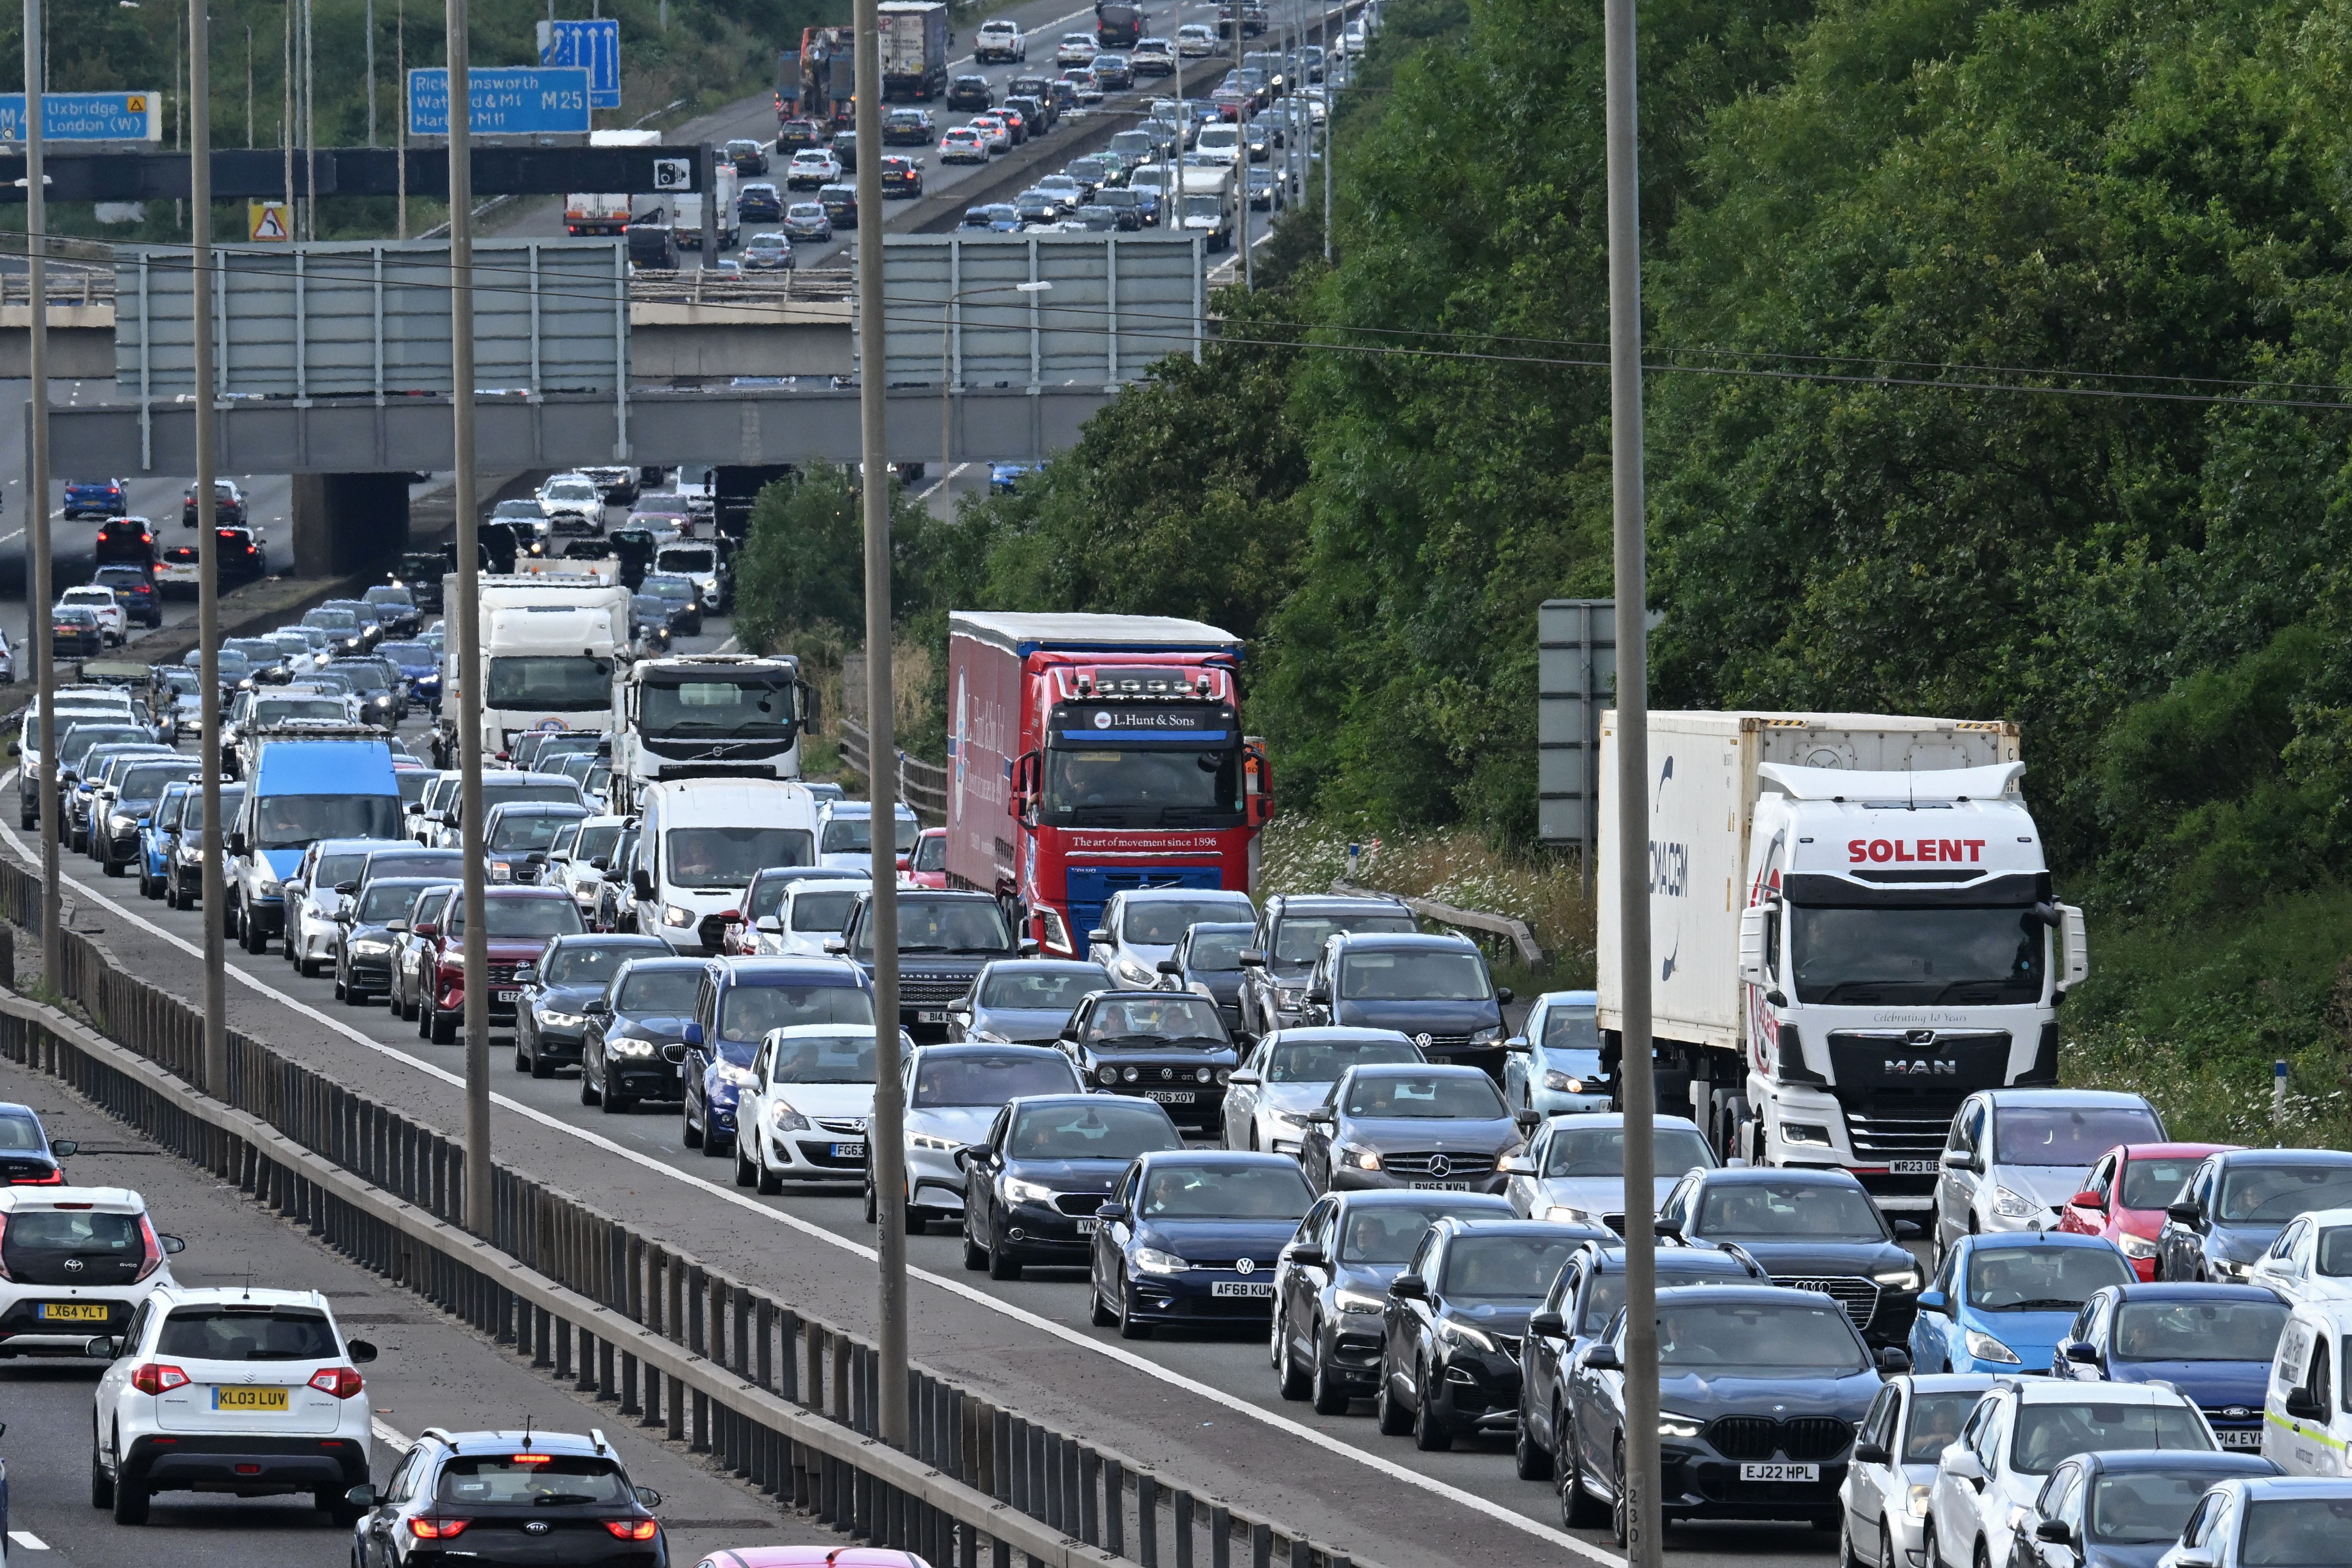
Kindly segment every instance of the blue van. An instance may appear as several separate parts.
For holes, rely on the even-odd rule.
[[[247,952],[259,953],[284,930],[285,908],[281,881],[295,871],[310,844],[323,838],[397,839],[402,837],[404,807],[385,733],[369,727],[292,726],[259,733],[248,787],[226,838],[229,909],[222,918]]]

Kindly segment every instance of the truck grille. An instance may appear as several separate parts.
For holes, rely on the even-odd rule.
[[[1874,1317],[1879,1295],[1879,1286],[1869,1279],[1858,1277],[1790,1277],[1774,1276],[1773,1283],[1783,1288],[1816,1291],[1829,1295],[1843,1308],[1857,1328],[1866,1327]]]
[[[902,1006],[938,1007],[961,1000],[971,989],[971,976],[964,973],[902,971],[899,979],[899,999]]]
[[[1864,1108],[1850,1109],[1846,1122],[1858,1163],[1881,1165],[1895,1160],[1937,1160],[1948,1139],[1951,1121],[1964,1095],[1922,1097],[1913,1103],[1875,1099]]]
[[[1391,1174],[1444,1179],[1476,1178],[1493,1173],[1494,1156],[1465,1151],[1462,1152],[1424,1152],[1382,1154],[1382,1167]]]

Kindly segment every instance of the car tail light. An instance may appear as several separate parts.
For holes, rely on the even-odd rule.
[[[52,1169],[47,1174],[40,1176],[23,1176],[12,1178],[10,1185],[62,1185],[64,1181],[61,1169]]]
[[[144,1280],[163,1264],[164,1254],[149,1216],[143,1214],[140,1217],[142,1258],[133,1280]]]
[[[409,1521],[410,1531],[415,1537],[424,1540],[444,1540],[455,1538],[465,1531],[470,1521],[460,1519],[439,1519],[428,1517],[415,1517]]]
[[[149,1363],[136,1368],[131,1377],[131,1385],[140,1392],[152,1395],[189,1384],[192,1381],[183,1369],[173,1364]]]
[[[360,1394],[364,1386],[362,1376],[351,1367],[338,1366],[326,1368],[314,1373],[308,1382],[310,1387],[327,1393],[338,1399],[347,1399]]]
[[[654,1540],[658,1529],[657,1521],[653,1518],[609,1520],[603,1521],[609,1532],[618,1540],[643,1542]]]

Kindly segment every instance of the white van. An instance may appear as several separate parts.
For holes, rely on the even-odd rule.
[[[817,805],[810,791],[797,783],[779,780],[709,778],[656,782],[644,786],[639,800],[640,824],[629,879],[638,932],[659,935],[682,955],[718,952],[726,916],[738,911],[742,894],[758,869],[815,863]]]
[[[2352,1473],[2352,1300],[2305,1301],[2294,1306],[2278,1343],[2265,1395],[2262,1453],[2290,1475],[2338,1477]]]

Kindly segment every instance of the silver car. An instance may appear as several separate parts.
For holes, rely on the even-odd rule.
[[[1230,1081],[1224,1104],[1223,1140],[1228,1148],[1298,1154],[1303,1147],[1307,1116],[1328,1098],[1333,1085],[1351,1066],[1390,1063],[1415,1064],[1424,1060],[1417,1045],[1400,1032],[1363,1028],[1320,1026],[1281,1030],[1266,1036],[1246,1056]]]
[[[1856,1442],[1840,1493],[1844,1547],[1840,1560],[1871,1568],[1916,1568],[1927,1560],[1923,1527],[1938,1457],[1953,1442],[1994,1377],[1979,1373],[1904,1374],[1890,1377],[1857,1428]]]
[[[1522,1217],[1622,1231],[1624,1203],[1624,1119],[1622,1113],[1602,1112],[1553,1116],[1535,1132],[1528,1154],[1505,1160],[1505,1194]],[[1685,1173],[1717,1168],[1719,1163],[1696,1124],[1685,1117],[1657,1116],[1652,1140],[1654,1165],[1653,1213]]]
[[[1932,1235],[1937,1256],[1964,1235],[2055,1229],[2071,1196],[2080,1190],[2100,1156],[2119,1144],[2164,1142],[2167,1133],[2151,1104],[2137,1093],[2070,1089],[2004,1089],[1979,1092],[1965,1100],[1955,1116],[1937,1170]]]
[[[1087,1090],[1066,1056],[1044,1047],[1003,1044],[925,1045],[908,1055],[901,1085],[906,1190],[891,1202],[881,1201],[874,1186],[870,1156],[864,1184],[866,1218],[875,1224],[878,1213],[896,1208],[908,1234],[920,1234],[929,1221],[961,1219],[967,1176],[957,1157],[965,1147],[982,1142],[997,1110],[1011,1099],[1026,1095],[1080,1093]]]
[[[1246,892],[1189,889],[1150,889],[1115,893],[1105,909],[1101,924],[1088,933],[1088,959],[1108,970],[1113,984],[1122,989],[1155,989],[1160,984],[1160,963],[1171,956],[1185,930],[1194,923],[1233,921],[1255,922],[1257,913]]]

